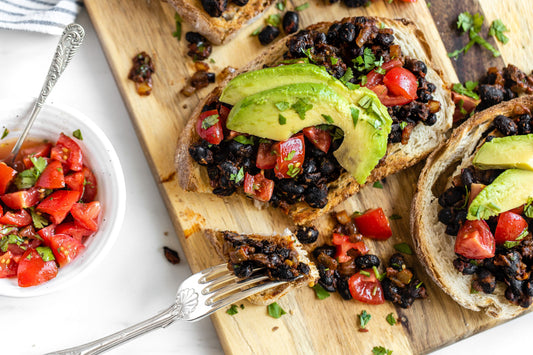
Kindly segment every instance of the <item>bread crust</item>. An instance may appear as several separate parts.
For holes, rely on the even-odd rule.
[[[251,303],[259,305],[267,305],[277,301],[280,298],[288,293],[293,289],[305,286],[312,286],[318,281],[319,275],[315,264],[308,259],[307,254],[303,249],[302,245],[292,233],[287,233],[283,235],[262,236],[258,235],[245,235],[249,238],[263,240],[267,239],[274,243],[279,242],[283,239],[293,241],[293,245],[298,253],[298,259],[299,261],[307,264],[310,268],[309,275],[300,279],[293,281],[251,296],[247,298]],[[224,242],[224,231],[217,231],[209,229],[204,231],[206,236],[222,259],[227,262],[230,258],[226,254],[223,246]]]
[[[492,129],[492,122],[497,115],[513,115],[513,110],[518,104],[533,111],[533,96],[524,96],[519,98],[499,104],[478,113],[465,122],[453,132],[450,139],[444,143],[429,156],[420,176],[411,211],[411,230],[417,255],[431,277],[441,288],[463,307],[477,311],[483,310],[492,317],[504,319],[514,317],[525,310],[521,307],[513,304],[504,297],[505,286],[499,281],[494,294],[479,293],[475,294],[470,293],[472,276],[463,275],[454,268],[453,261],[456,257],[454,250],[455,237],[445,235],[445,226],[438,221],[438,196],[446,187],[456,164],[468,165],[483,139],[482,134]]]
[[[436,70],[432,62],[432,54],[424,35],[412,22],[404,19],[373,18],[392,29],[404,55],[424,61],[428,68],[426,77],[438,87],[434,95],[441,104],[441,109],[437,114],[437,123],[432,127],[419,124],[413,129],[409,142],[405,145],[398,143],[388,145],[386,157],[372,172],[366,183],[372,183],[415,164],[423,159],[445,139],[447,133],[451,127],[454,107],[448,87],[442,78],[440,71]],[[264,64],[270,64],[282,59],[289,37],[275,43],[254,60],[237,73],[228,77],[216,88],[196,107],[179,140],[175,158],[178,182],[182,188],[189,191],[204,192],[211,192],[207,171],[193,160],[188,153],[188,147],[200,139],[195,130],[195,122],[202,110],[203,106],[217,99],[228,81],[239,73],[262,68]],[[358,192],[363,185],[358,184],[352,176],[345,172],[335,181],[328,184],[328,202],[326,206],[320,209],[310,207],[306,202],[299,202],[289,206],[286,212],[296,224],[301,225],[306,224],[326,213],[350,196]],[[307,27],[311,30],[326,31],[331,26],[332,22],[322,22]]]
[[[269,8],[274,2],[274,0],[250,0],[245,6],[238,6],[232,2],[228,2],[227,10],[219,17],[212,17],[207,14],[199,0],[163,0],[173,6],[176,11],[182,18],[186,22],[192,25],[193,29],[204,36],[213,44],[220,45],[229,42],[235,37],[239,30]]]

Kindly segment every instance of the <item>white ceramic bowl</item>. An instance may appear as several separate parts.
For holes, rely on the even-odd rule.
[[[35,122],[28,137],[47,139],[55,144],[61,132],[72,138],[72,132],[78,129],[82,132],[83,140],[76,140],[83,152],[86,163],[92,170],[97,180],[98,188],[96,199],[102,203],[101,223],[98,231],[85,242],[86,250],[72,262],[59,270],[55,278],[41,285],[23,288],[18,286],[16,278],[6,279],[0,279],[0,296],[27,297],[40,295],[52,292],[65,287],[79,279],[92,267],[102,260],[116,240],[124,218],[126,194],[124,177],[119,159],[111,143],[100,128],[84,115],[72,109],[58,105],[49,105],[45,104]],[[0,100],[0,136],[6,127],[10,133],[3,141],[19,136],[25,125],[33,104],[33,100]]]

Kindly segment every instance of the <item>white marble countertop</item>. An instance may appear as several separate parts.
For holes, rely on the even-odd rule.
[[[86,28],[87,35],[84,43],[49,97],[48,102],[67,105],[84,113],[100,126],[113,143],[123,166],[128,194],[125,221],[116,244],[104,260],[70,288],[49,295],[24,299],[0,297],[0,354],[38,354],[73,346],[107,335],[147,318],[166,308],[173,300],[177,286],[190,272],[167,212],[147,163],[87,12],[83,10],[77,21]],[[33,97],[38,95],[57,43],[58,37],[41,34],[0,30],[0,97]],[[222,349],[210,320],[205,319],[196,323],[178,322],[165,329],[155,331],[111,351],[110,354],[222,354]],[[482,354],[525,353],[529,343],[528,333],[533,331],[533,314],[529,314],[435,352],[439,355],[456,354]],[[180,252],[183,261],[177,265],[171,264],[163,257],[162,246],[168,246]]]

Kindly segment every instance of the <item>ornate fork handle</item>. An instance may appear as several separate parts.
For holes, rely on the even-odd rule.
[[[183,319],[197,307],[197,295],[194,290],[188,288],[178,291],[175,303],[167,309],[148,319],[125,329],[100,339],[75,347],[58,351],[55,351],[44,355],[93,355],[102,353],[114,347],[158,328],[165,328],[177,320]]]

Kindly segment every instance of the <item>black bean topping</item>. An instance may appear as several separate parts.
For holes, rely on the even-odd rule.
[[[323,253],[330,257],[334,258],[336,253],[336,247],[334,246],[325,245],[316,248],[313,250],[313,254],[314,258],[318,258],[318,257],[320,253]]]
[[[380,261],[378,257],[376,255],[368,254],[364,254],[366,255],[362,255],[355,258],[355,262],[357,266],[361,269],[364,269],[371,268],[374,266],[378,267],[380,265]]]
[[[348,43],[352,42],[355,38],[355,26],[351,23],[350,22],[343,24],[339,29],[338,34],[341,41]]]
[[[455,213],[453,208],[452,207],[448,207],[440,210],[438,214],[438,218],[441,223],[448,225],[454,222],[455,220]]]
[[[305,192],[304,200],[313,208],[322,208],[326,206],[328,201],[327,197],[328,195],[327,187],[325,185],[323,188],[313,185],[308,188]]]
[[[506,116],[502,115],[498,115],[494,120],[494,124],[499,131],[504,135],[506,136],[515,135],[518,133],[518,128],[515,122],[510,118]]]
[[[203,43],[207,42],[207,39],[203,36],[200,34],[196,32],[187,32],[185,36],[185,38],[188,42],[196,44]]]
[[[263,29],[258,35],[259,40],[262,45],[266,45],[272,42],[275,38],[279,36],[280,32],[280,30],[276,27],[269,25],[264,28]]]
[[[284,16],[283,19],[282,23],[283,29],[286,34],[289,34],[297,32],[299,27],[299,16],[297,12],[291,11],[287,11]]]
[[[201,0],[202,5],[207,13],[212,17],[220,17],[227,7],[227,0]]]
[[[438,200],[439,204],[443,207],[449,207],[454,206],[463,201],[466,193],[464,186],[454,186],[456,187],[451,187],[444,192],[444,193],[440,195]]]
[[[318,238],[319,234],[318,230],[315,227],[309,226],[310,227],[304,226],[297,229],[296,236],[297,238],[301,243],[306,244],[314,243]]]
[[[340,296],[345,300],[351,300],[352,296],[349,290],[348,282],[348,278],[342,277],[336,281],[337,290]]]

